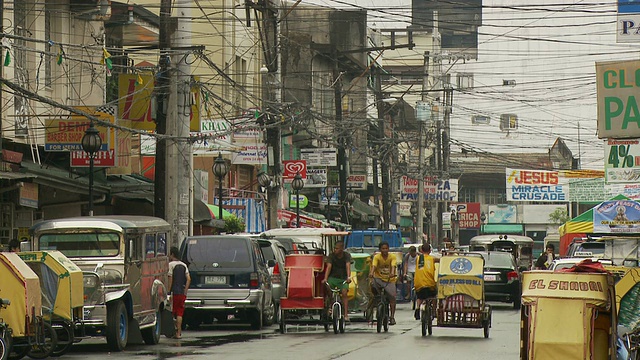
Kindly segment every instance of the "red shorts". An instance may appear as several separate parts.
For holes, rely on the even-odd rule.
[[[182,294],[173,294],[172,297],[172,313],[174,317],[178,316],[182,317],[184,313],[185,307],[185,305],[186,295]]]

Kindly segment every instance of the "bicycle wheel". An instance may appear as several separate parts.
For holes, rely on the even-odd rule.
[[[340,306],[338,303],[334,303],[332,307],[332,319],[334,334],[338,334],[340,330],[339,329],[340,324],[341,312]]]
[[[72,326],[73,325],[66,322],[62,322],[60,323],[53,324],[53,327],[56,332],[57,338],[57,345],[51,354],[54,357],[58,357],[63,355],[70,349],[73,344],[74,340],[74,336]]]
[[[384,317],[383,324],[384,332],[388,332],[389,326],[390,317],[390,313],[389,304],[385,304],[384,309]]]
[[[53,328],[50,323],[43,323],[43,333],[36,336],[37,338],[36,343],[32,345],[30,349],[27,354],[30,358],[37,359],[43,359],[49,357],[56,347],[57,345],[57,336],[56,332]]]
[[[427,328],[429,336],[430,335],[432,335],[433,312],[432,303],[430,300],[427,304],[426,308]]]
[[[423,337],[426,336],[427,332],[427,313],[425,309],[426,307],[425,305],[421,305],[420,308],[421,331]]]
[[[382,302],[377,306],[376,313],[376,329],[379,334],[382,330],[382,326],[384,319],[385,314],[383,313],[385,312],[384,308],[384,304]]]

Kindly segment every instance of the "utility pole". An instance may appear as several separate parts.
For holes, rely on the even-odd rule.
[[[155,95],[157,100],[156,123],[156,133],[164,136],[167,132],[167,116],[169,97],[170,71],[170,60],[171,36],[173,27],[171,20],[172,0],[161,0],[159,19],[160,24],[159,29],[159,49],[160,53],[159,64],[159,70],[155,86]],[[166,219],[165,204],[166,182],[165,184],[166,164],[166,140],[158,137],[156,147],[155,171],[154,192],[154,216]]]
[[[434,87],[438,91],[442,89],[441,74],[441,66],[442,62],[441,55],[441,44],[439,30],[438,12],[434,11],[433,20],[432,44],[435,57],[433,72],[435,81]],[[440,181],[442,181],[441,177],[443,176],[443,160],[442,139],[441,135],[442,131],[442,122],[438,111],[436,122],[436,164],[438,177]],[[435,244],[437,247],[443,236],[443,214],[445,210],[445,205],[442,200],[437,200],[436,219],[436,238]]]
[[[377,155],[381,157],[380,161],[381,165],[382,181],[382,199],[383,211],[382,215],[383,221],[382,228],[386,230],[389,229],[390,221],[390,179],[388,159],[388,146],[384,146],[385,141],[391,141],[385,137],[385,120],[387,116],[386,106],[383,101],[381,73],[381,68],[377,66],[373,68],[376,70],[375,85],[376,89],[375,92],[378,114]]]
[[[424,146],[427,144],[423,144],[423,123],[425,122],[418,118],[418,137],[419,135],[418,144],[419,149],[418,170],[418,188],[417,211],[418,224],[416,231],[421,240],[424,232],[424,184],[424,180],[425,176],[424,171],[425,164],[424,153]],[[421,100],[425,103],[429,100],[427,99],[429,64],[429,53],[427,50],[424,54],[423,90]]]
[[[339,70],[337,56],[337,50],[334,48],[332,57],[334,64],[333,72],[334,84],[335,108],[336,126],[338,129],[338,153],[339,183],[339,196],[343,217],[342,221],[348,223],[348,217],[349,213],[347,205],[347,178],[348,174],[347,165],[347,160],[345,150],[345,141],[343,120],[342,95],[342,75]]]

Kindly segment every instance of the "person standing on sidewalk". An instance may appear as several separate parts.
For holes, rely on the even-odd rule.
[[[188,290],[191,280],[188,268],[186,264],[179,260],[179,249],[175,246],[170,248],[169,274],[170,292],[172,295],[172,312],[175,319],[176,333],[175,338],[180,339],[181,337],[182,323],[184,312],[184,306]]]

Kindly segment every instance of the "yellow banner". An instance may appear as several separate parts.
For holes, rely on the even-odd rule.
[[[438,278],[437,291],[438,289],[438,298],[442,299],[457,294],[466,294],[477,300],[483,300],[483,282],[482,275],[474,276],[448,275],[443,275],[441,272]]]
[[[440,264],[439,271],[440,275],[483,275],[484,267],[484,259],[480,256],[469,256],[451,255],[449,256],[443,256],[440,260]]]
[[[543,297],[593,299],[591,300],[607,301],[608,297],[608,275],[596,273],[573,273],[555,272],[534,271],[530,272],[525,272],[523,276],[523,284],[522,297]]]

